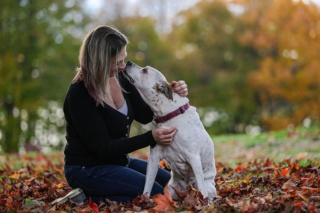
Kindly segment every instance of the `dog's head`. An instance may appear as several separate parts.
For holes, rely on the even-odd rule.
[[[157,93],[161,93],[163,94],[169,99],[173,100],[173,93],[171,85],[169,84],[163,74],[159,71],[152,67],[148,66],[143,68],[129,61],[128,61],[126,65],[126,70],[125,68],[124,74],[126,77],[138,90],[141,93],[147,98],[152,96]]]

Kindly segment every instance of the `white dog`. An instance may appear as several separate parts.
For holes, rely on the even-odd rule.
[[[128,62],[124,74],[133,85],[137,88],[143,99],[150,107],[153,110],[155,119],[158,128],[167,128],[174,127],[178,129],[170,146],[163,146],[157,145],[150,150],[150,155],[148,161],[146,179],[144,193],[150,194],[152,187],[154,183],[160,161],[164,158],[169,162],[172,172],[172,177],[168,185],[182,190],[186,190],[189,183],[201,192],[204,198],[208,198],[210,203],[216,195],[215,183],[214,180],[216,173],[213,142],[201,123],[195,107],[190,106],[188,98],[180,96],[172,92],[172,88],[167,82],[165,77],[157,70],[151,67],[142,68],[132,62]],[[173,189],[169,187],[172,196],[176,198],[176,194]]]

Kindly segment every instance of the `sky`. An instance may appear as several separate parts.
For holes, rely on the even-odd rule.
[[[145,3],[139,6],[139,12],[141,16],[146,16],[158,14],[159,10],[164,9],[158,7],[163,1],[165,8],[165,15],[160,18],[156,17],[157,20],[163,20],[157,24],[156,29],[165,33],[169,33],[172,29],[172,21],[176,14],[183,10],[185,10],[191,7],[200,0],[186,0],[172,1],[154,0],[150,0]],[[102,15],[104,17],[100,17],[101,15],[96,12],[101,11],[101,7],[106,5],[104,0],[86,0],[84,6],[92,17],[98,20],[102,20],[104,25],[104,20],[110,20],[110,17],[113,17],[113,11],[111,11],[106,8],[106,13]],[[125,7],[128,11],[125,12],[127,16],[133,15],[134,8],[138,8],[136,3],[140,0],[122,0],[126,3]],[[236,14],[242,14],[242,8],[234,4],[230,4],[228,7],[230,11]],[[319,6],[320,10],[320,0],[291,0],[297,2],[301,1],[307,4],[312,2]],[[151,5],[153,10],[150,12],[150,6]],[[72,1],[74,0],[67,0]]]
[[[105,0],[86,0],[86,8],[87,8],[93,12],[94,11],[95,11],[101,7],[102,3]],[[184,0],[182,4],[187,8],[190,7],[198,1],[199,0]],[[306,3],[312,2],[320,6],[320,0],[292,0],[295,1],[302,1]],[[128,4],[133,4],[138,1],[136,0],[126,0],[130,3]]]
[[[158,20],[162,20],[157,23],[156,29],[162,32],[167,33],[171,32],[172,28],[172,20],[175,15],[182,10],[186,10],[194,5],[198,0],[183,0],[178,1],[158,0],[152,0],[146,1],[142,4],[138,5],[139,0],[121,0],[120,2],[125,2],[126,4],[124,8],[126,16],[135,15],[134,11],[138,9],[140,16],[154,16]],[[110,11],[107,7],[104,14],[98,14],[102,6],[106,7],[106,4],[104,0],[86,0],[84,7],[88,10],[90,16],[91,13],[92,18],[103,21],[103,22],[99,24],[104,24],[106,20],[110,20],[114,15],[114,11]],[[159,19],[159,14],[164,14],[160,17]],[[162,12],[165,7],[164,13]],[[161,5],[161,7],[158,6]]]

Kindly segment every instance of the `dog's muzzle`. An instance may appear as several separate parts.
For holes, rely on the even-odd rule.
[[[127,71],[127,68],[132,66],[134,64],[130,61],[129,60],[126,64],[126,67],[124,71],[123,72],[125,77],[132,83],[134,83],[134,79],[130,77],[131,76],[127,73],[126,69]]]

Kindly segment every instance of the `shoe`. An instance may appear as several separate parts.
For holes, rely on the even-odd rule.
[[[51,205],[60,204],[67,202],[70,199],[74,201],[75,202],[80,205],[83,204],[86,198],[85,194],[84,194],[82,189],[80,188],[76,188],[71,191],[66,195],[63,197],[57,199],[52,202],[51,201]]]

